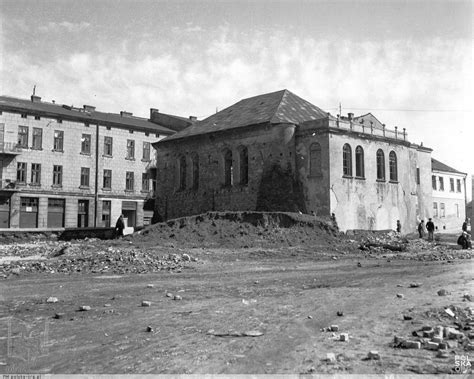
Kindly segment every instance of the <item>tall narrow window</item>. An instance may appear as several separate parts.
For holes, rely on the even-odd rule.
[[[111,221],[111,217],[110,219],[111,213],[111,201],[109,200],[106,200],[102,201],[102,218],[103,226],[106,227],[110,227]]]
[[[56,151],[63,151],[63,145],[64,135],[64,131],[56,130],[54,133],[54,137],[53,150]]]
[[[351,148],[349,144],[345,144],[343,147],[343,175],[351,177],[352,175],[352,152]]]
[[[111,189],[112,179],[112,170],[108,169],[104,169],[103,172],[103,189],[109,190]]]
[[[63,167],[64,166],[58,165],[54,165],[53,168],[53,186],[62,186]]]
[[[435,202],[433,202],[433,215],[436,219],[438,216],[438,204]]]
[[[149,175],[148,173],[142,173],[142,192],[149,192],[149,188],[150,188],[149,184],[150,180]]]
[[[195,153],[192,157],[192,179],[193,189],[198,189],[199,187],[199,156],[196,154]]]
[[[83,187],[89,187],[90,177],[90,168],[82,167],[81,169],[80,186]]]
[[[108,136],[104,136],[104,156],[110,157],[112,156],[113,148],[113,137]]]
[[[33,128],[33,135],[32,148],[37,150],[42,149],[42,128]]]
[[[21,147],[27,148],[28,146],[28,127],[26,126],[18,126],[18,146]]]
[[[432,189],[435,190],[437,189],[437,180],[435,175],[432,175]]]
[[[185,156],[181,156],[179,160],[179,189],[182,190],[186,189],[186,173],[187,169],[186,164],[186,158]]]
[[[421,183],[420,178],[420,169],[418,166],[416,169],[416,184],[419,185]]]
[[[364,178],[365,176],[364,157],[364,151],[362,147],[357,145],[355,153],[356,165],[356,177],[360,178]]]
[[[440,217],[443,218],[445,217],[445,203],[440,203]]]
[[[149,161],[150,159],[150,143],[148,142],[143,142],[143,155],[142,159],[145,161]]]
[[[40,185],[41,183],[41,164],[37,163],[32,163],[31,168],[31,185]]]
[[[310,176],[320,176],[321,174],[321,147],[319,143],[314,143],[310,145],[309,156],[309,162],[310,166],[309,168]]]
[[[439,189],[440,191],[444,191],[444,179],[443,177],[439,177]]]
[[[248,170],[249,166],[248,157],[248,151],[247,147],[242,147],[239,152],[240,168],[240,184],[243,185],[247,185],[248,183],[248,174],[249,174]]]
[[[82,134],[81,141],[81,153],[84,154],[90,154],[91,152],[91,135],[89,134]]]
[[[390,181],[396,182],[397,180],[398,182],[398,177],[397,158],[396,153],[393,151],[392,150],[389,154],[389,167]]]
[[[17,183],[25,184],[26,183],[27,173],[27,163],[25,162],[17,162]]]
[[[385,180],[385,163],[384,152],[380,149],[379,149],[376,154],[377,175],[377,180]]]
[[[457,179],[456,181],[457,185],[457,192],[462,192],[461,187],[461,179]]]
[[[134,159],[135,157],[135,141],[133,140],[127,140],[127,159]]]
[[[232,154],[231,150],[226,150],[224,154],[224,185],[227,186],[232,186],[233,184],[233,165]]]
[[[126,191],[133,191],[134,189],[134,172],[126,172]]]
[[[450,178],[450,192],[454,192],[455,191],[454,178]]]

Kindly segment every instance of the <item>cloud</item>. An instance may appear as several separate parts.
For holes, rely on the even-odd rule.
[[[73,23],[66,21],[60,22],[49,22],[45,25],[39,26],[38,30],[42,32],[66,32],[75,33],[80,32],[90,27],[91,25],[90,23],[83,21],[79,23]]]

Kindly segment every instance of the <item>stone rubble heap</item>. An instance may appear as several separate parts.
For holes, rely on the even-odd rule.
[[[142,273],[155,272],[165,270],[176,272],[180,272],[186,264],[197,259],[187,254],[166,254],[156,249],[139,249],[133,246],[119,247],[102,247],[98,244],[48,243],[38,243],[36,244],[28,244],[8,245],[8,249],[0,249],[0,259],[3,255],[4,261],[0,260],[0,277],[4,278],[9,276],[35,272],[46,273],[62,273],[66,274],[77,273],[100,273],[119,274]],[[4,259],[12,256],[25,258],[33,256],[37,259],[8,260]],[[90,240],[86,242],[95,242]]]

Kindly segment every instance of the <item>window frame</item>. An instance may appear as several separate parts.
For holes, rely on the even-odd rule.
[[[142,160],[148,162],[151,160],[151,143],[146,141],[143,141],[143,149]]]
[[[53,165],[53,182],[52,186],[57,187],[62,187],[63,175],[63,166],[61,165]]]
[[[389,154],[389,181],[392,182],[398,182],[398,159],[395,151],[391,150]]]
[[[365,179],[365,167],[364,150],[362,146],[358,145],[355,150],[355,161],[356,175],[355,177],[359,179]]]
[[[150,190],[150,177],[149,173],[145,172],[146,173],[142,173],[142,187],[141,191],[144,192],[149,192]]]
[[[42,142],[43,130],[42,128],[34,127],[33,126],[32,137],[32,144],[31,148],[37,150],[42,150]],[[39,140],[39,145],[38,142],[38,138]],[[39,130],[39,134],[38,132]]]
[[[439,177],[439,191],[444,191],[444,177],[440,176]]]
[[[134,172],[132,171],[126,171],[126,182],[125,191],[129,192],[133,192],[134,190]]]
[[[456,179],[456,192],[458,193],[462,193],[462,190],[461,179]]]
[[[81,167],[80,180],[80,187],[85,188],[89,188],[90,186],[90,168],[86,167]]]
[[[18,136],[17,140],[18,142],[17,146],[23,148],[28,148],[29,126],[18,125]]]
[[[112,170],[110,169],[103,169],[103,185],[102,189],[107,190],[111,190],[112,188]]]
[[[53,151],[62,152],[64,151],[64,131],[60,130],[55,130],[53,136]]]
[[[126,159],[130,160],[134,160],[135,158],[135,140],[129,139],[127,139],[127,152]]]
[[[26,184],[27,182],[27,162],[17,162],[16,179],[16,183],[19,184]]]
[[[113,137],[111,136],[104,136],[104,151],[103,155],[106,157],[112,157],[113,153]],[[110,154],[108,151],[110,148]],[[109,142],[111,143],[108,143]]]
[[[41,163],[32,163],[31,166],[31,170],[30,185],[41,185]]]
[[[309,148],[309,176],[312,177],[318,177],[322,176],[321,157],[321,146],[319,142],[312,142]]]
[[[378,149],[376,153],[376,175],[377,181],[385,182],[386,181],[385,160],[385,155],[383,150],[382,149]]]
[[[342,163],[343,173],[343,177],[352,178],[353,171],[352,170],[352,149],[350,145],[351,144],[345,143],[343,146],[343,156]]]
[[[81,139],[81,154],[90,155],[91,155],[91,134],[89,134],[83,133]]]
[[[224,186],[227,187],[232,187],[233,185],[233,159],[232,150],[228,149],[227,148],[224,152],[223,156],[224,166]]]

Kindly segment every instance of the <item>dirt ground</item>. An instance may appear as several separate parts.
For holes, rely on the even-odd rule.
[[[362,240],[367,242],[367,235],[339,237],[332,227],[318,222],[288,223],[286,218],[254,222],[212,216],[204,220],[188,220],[171,224],[156,225],[138,235],[118,241],[77,241],[66,246],[57,241],[46,243],[52,249],[68,247],[70,252],[40,255],[44,245],[22,250],[19,242],[6,246],[1,251],[4,277],[0,281],[0,372],[4,373],[105,374],[269,374],[334,373],[354,374],[453,373],[461,357],[471,355],[473,317],[472,312],[473,276],[472,251],[461,251],[452,242],[455,236],[446,235],[433,244],[418,240],[402,241],[407,248],[401,252],[384,248],[360,249]],[[438,351],[393,347],[394,336],[427,342],[412,334],[426,326],[439,326],[454,327],[464,334],[464,339],[450,342],[446,356],[438,357]],[[112,262],[109,256],[131,253],[136,260],[143,253],[144,265],[161,269],[127,272],[123,270],[123,259]],[[99,258],[90,265],[90,257],[73,251],[87,245],[108,255],[102,262]],[[75,268],[87,260],[89,269],[57,271],[58,262],[67,258]],[[11,266],[12,255],[31,257],[31,261],[18,261]],[[379,352],[380,359],[366,359],[369,351]],[[370,238],[374,241],[398,239],[392,236]],[[348,333],[349,341],[339,341],[340,333]],[[335,353],[335,362],[327,361],[327,353]],[[332,325],[338,325],[338,332],[326,331]],[[150,260],[149,255],[160,257],[160,263]],[[436,293],[441,289],[448,291],[443,297]],[[90,310],[80,311],[81,306],[89,306]],[[57,302],[47,302],[53,296]]]

